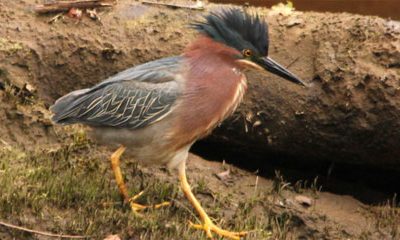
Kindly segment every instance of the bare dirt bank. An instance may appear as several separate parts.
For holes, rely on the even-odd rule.
[[[300,88],[269,74],[249,73],[249,92],[239,110],[214,135],[218,141],[225,141],[257,149],[284,153],[303,157],[303,159],[331,160],[379,166],[383,168],[400,168],[400,151],[397,144],[400,140],[399,100],[400,52],[400,23],[393,21],[388,21],[380,18],[345,14],[287,12],[271,11],[259,8],[258,12],[267,18],[270,28],[271,41],[270,55],[308,82],[314,85],[309,88]],[[47,23],[54,15],[37,16],[29,10],[34,1],[27,1],[26,5],[12,2],[0,3],[2,10],[0,18],[4,25],[0,30],[0,82],[14,85],[20,88],[25,85],[36,90],[35,94],[47,104],[53,103],[54,99],[72,90],[94,84],[117,72],[134,65],[161,57],[179,54],[195,34],[186,26],[189,22],[199,18],[200,12],[150,7],[121,0],[115,8],[100,14],[101,23],[85,18],[79,20],[66,17],[52,24]],[[220,7],[211,4],[210,8]]]

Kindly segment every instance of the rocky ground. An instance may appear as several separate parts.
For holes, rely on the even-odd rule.
[[[0,176],[0,221],[31,229],[61,234],[81,235],[91,239],[103,239],[113,233],[124,239],[206,239],[204,234],[189,227],[187,221],[198,222],[197,216],[178,188],[176,173],[168,171],[161,167],[148,169],[138,166],[127,158],[123,158],[122,168],[132,194],[145,190],[144,194],[138,201],[148,204],[169,200],[173,204],[169,207],[144,212],[142,217],[135,216],[121,200],[110,167],[108,159],[112,149],[96,145],[86,138],[84,128],[80,126],[66,127],[55,127],[49,120],[48,106],[59,96],[77,88],[88,86],[132,65],[172,54],[178,54],[194,35],[180,31],[185,26],[181,20],[183,15],[188,20],[196,18],[191,12],[180,9],[166,14],[164,9],[145,7],[132,1],[122,0],[112,9],[100,12],[101,21],[95,21],[85,16],[81,19],[65,17],[49,24],[55,14],[36,16],[31,10],[36,0],[0,2],[0,21],[4,24],[0,31]],[[327,191],[333,187],[320,182],[318,174],[311,174],[301,178],[298,172],[289,171],[281,167],[269,174],[263,174],[248,166],[246,171],[233,166],[231,156],[223,151],[216,158],[206,150],[216,148],[207,143],[196,148],[196,152],[205,158],[191,154],[188,163],[188,175],[194,191],[210,214],[220,226],[230,229],[251,231],[247,239],[399,239],[400,212],[393,192],[362,185],[364,181],[330,181],[328,185],[340,185],[348,191]],[[0,224],[0,239],[49,239],[41,234],[33,234]],[[168,24],[164,32],[159,32],[157,26],[160,21],[177,24]],[[242,162],[252,161],[253,155],[244,153],[240,157]],[[144,19],[139,16],[145,11],[153,17]]]

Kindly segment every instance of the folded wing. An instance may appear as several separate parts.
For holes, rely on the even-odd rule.
[[[181,92],[180,87],[180,83],[177,78],[179,72],[181,67],[181,57],[172,57],[150,62],[124,71],[100,83],[92,88],[75,91],[59,99],[50,109],[54,113],[52,120],[57,123],[64,124],[82,123],[93,126],[103,126],[134,129],[141,128],[156,122],[164,118],[172,111],[177,99]]]

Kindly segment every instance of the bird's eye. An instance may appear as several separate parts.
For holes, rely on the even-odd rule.
[[[250,57],[252,55],[252,51],[249,49],[244,49],[243,52],[243,56],[246,57]]]

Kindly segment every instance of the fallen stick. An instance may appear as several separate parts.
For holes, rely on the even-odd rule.
[[[35,7],[35,12],[41,14],[46,13],[63,12],[67,11],[72,8],[85,9],[89,8],[106,7],[111,7],[115,4],[115,0],[75,0],[71,1],[58,1],[37,5]]]
[[[32,230],[24,227],[18,226],[0,221],[0,225],[10,228],[35,234],[51,237],[61,238],[78,239],[85,239],[89,237],[89,236],[70,235],[62,234],[55,234],[53,233],[40,231],[36,230]]]
[[[155,5],[164,6],[172,8],[182,8],[194,10],[204,10],[204,7],[202,6],[192,5],[194,6],[182,5],[171,4],[165,3],[161,3],[150,1],[142,1],[141,0],[142,4]]]
[[[59,20],[59,19],[63,17],[64,13],[58,13],[57,15],[51,18],[48,22],[49,23],[54,23]]]

